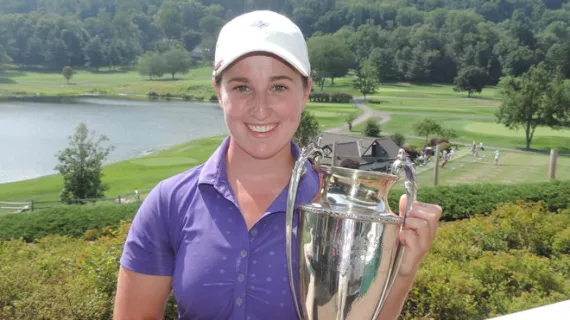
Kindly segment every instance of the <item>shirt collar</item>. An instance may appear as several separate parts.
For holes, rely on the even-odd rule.
[[[229,199],[233,198],[232,190],[227,179],[226,155],[228,150],[231,137],[227,136],[220,145],[204,164],[199,176],[198,184],[208,184],[213,186],[223,195]],[[313,170],[309,161],[306,161],[304,173],[301,179],[298,187],[308,191],[299,193],[297,199],[296,203],[302,203],[309,202],[316,193],[319,186],[319,182],[317,174]],[[295,160],[297,160],[301,152],[300,148],[295,142],[291,141],[291,151]]]

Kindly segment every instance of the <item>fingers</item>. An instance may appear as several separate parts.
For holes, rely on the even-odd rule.
[[[442,209],[440,206],[417,201],[413,203],[413,204],[407,216],[409,218],[413,217],[425,220],[428,222],[428,226],[430,230],[431,237],[432,241],[435,237],[437,227],[442,214]],[[404,193],[400,199],[399,206],[400,211],[400,216],[403,216],[406,208],[407,201],[407,197]],[[408,222],[406,219],[406,225]]]
[[[433,240],[432,231],[430,227],[429,222],[426,220],[413,217],[407,217],[406,224],[402,232],[405,239],[406,246],[419,252],[424,253],[428,251],[431,246]]]

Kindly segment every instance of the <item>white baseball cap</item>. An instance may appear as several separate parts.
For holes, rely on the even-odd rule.
[[[220,31],[216,44],[213,77],[217,77],[221,72],[240,57],[253,52],[265,52],[274,54],[290,64],[305,77],[310,76],[310,65],[306,41],[299,27],[288,18],[275,12],[266,10],[260,10],[247,13],[239,16],[226,23]]]

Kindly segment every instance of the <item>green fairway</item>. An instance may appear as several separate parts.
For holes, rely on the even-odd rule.
[[[526,146],[524,132],[520,130],[518,132],[509,130],[491,120],[485,121],[480,119],[452,118],[437,115],[429,118],[437,121],[445,127],[457,130],[459,136],[456,140],[466,143],[471,143],[472,141],[481,142],[485,145],[489,145],[502,147],[523,149]],[[540,127],[536,129],[535,136],[531,144],[532,149],[548,151],[553,148],[563,152],[570,152],[570,129],[558,131],[547,128]],[[407,135],[416,135],[413,131],[413,124],[427,117],[400,115],[391,115],[391,120],[381,126],[382,131],[392,133],[397,132]],[[361,130],[361,126],[356,126],[354,130]]]
[[[496,123],[482,122],[472,122],[466,125],[462,128],[467,132],[471,132],[477,134],[481,132],[494,135],[506,137],[521,137],[521,134],[524,138],[524,131],[522,128],[517,131],[508,129],[504,125]],[[548,127],[540,127],[536,129],[534,137],[557,137],[570,138],[570,129],[560,130],[555,130]]]
[[[493,154],[494,150],[478,151],[478,157],[470,156],[467,148],[464,148],[459,157],[447,163],[445,167],[439,169],[439,185],[447,185],[477,183],[520,183],[529,182],[548,181],[548,176],[549,156],[547,155],[517,152],[500,152],[500,160],[498,165],[494,165],[494,158]],[[570,179],[570,157],[559,157],[557,163],[556,178],[559,180],[566,180]],[[419,176],[420,183],[427,185],[433,185],[434,167],[433,161],[425,168],[420,168],[421,172]]]
[[[124,72],[103,71],[96,73],[80,70],[74,75],[68,85],[63,76],[57,73],[51,73],[29,72],[8,70],[0,74],[0,92],[9,95],[18,94],[69,95],[91,93],[97,93],[105,95],[145,95],[152,91],[162,94],[168,93],[175,94],[184,94],[203,97],[209,99],[215,92],[211,84],[211,68],[191,69],[187,74],[176,76],[176,80],[172,80],[168,77],[153,80],[140,76],[136,71]]]
[[[366,105],[376,110],[386,112],[406,113],[439,114],[456,114],[477,115],[493,117],[496,109],[500,105],[500,101],[471,98],[445,99],[438,99],[428,98],[430,99],[388,97],[384,98],[380,97],[368,99]]]

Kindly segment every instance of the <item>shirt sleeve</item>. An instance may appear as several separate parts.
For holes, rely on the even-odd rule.
[[[161,183],[159,183],[149,194],[143,202],[133,220],[125,242],[120,262],[123,267],[138,273],[159,276],[172,276],[174,267],[175,255],[170,239],[169,230],[169,213],[164,201],[161,196]]]

